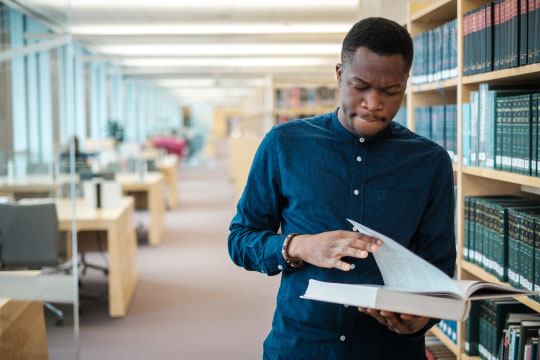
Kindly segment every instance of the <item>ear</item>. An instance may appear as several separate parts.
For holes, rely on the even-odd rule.
[[[342,74],[342,69],[343,67],[341,63],[337,63],[339,64],[336,64],[336,77],[338,82],[338,86],[341,82]]]

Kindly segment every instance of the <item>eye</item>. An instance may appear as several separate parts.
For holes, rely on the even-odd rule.
[[[383,91],[383,94],[387,96],[395,96],[400,94],[400,91],[394,91],[396,90],[389,91],[385,91],[387,90]]]

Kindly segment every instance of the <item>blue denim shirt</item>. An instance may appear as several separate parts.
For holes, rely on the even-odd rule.
[[[351,218],[398,241],[449,275],[453,277],[455,261],[453,174],[451,161],[446,151],[438,145],[393,122],[377,137],[370,139],[359,138],[342,126],[335,112],[307,119],[293,121],[276,126],[265,136],[255,156],[244,192],[238,203],[237,212],[231,223],[228,244],[230,256],[236,264],[247,269],[270,275],[282,274],[271,331],[264,343],[264,359],[424,359],[425,355],[423,331],[417,336],[400,336],[353,307],[301,299],[309,279],[354,284],[383,284],[382,277],[372,255],[365,259],[343,259],[356,265],[350,272],[320,268],[307,264],[299,269],[288,268],[281,252],[285,237],[290,233],[313,234],[336,230],[353,230],[346,219]]]

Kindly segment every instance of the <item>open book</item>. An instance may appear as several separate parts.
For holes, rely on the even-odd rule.
[[[403,313],[461,321],[466,319],[469,312],[471,300],[489,299],[510,297],[516,295],[528,295],[534,293],[529,291],[516,289],[501,285],[482,281],[458,280],[453,280],[439,269],[390,238],[353,221],[349,220],[359,232],[381,239],[385,244],[373,254],[382,275],[385,285],[360,285],[323,282],[311,279],[307,289],[302,298]]]

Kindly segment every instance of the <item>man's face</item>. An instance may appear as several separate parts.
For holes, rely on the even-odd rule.
[[[338,118],[344,127],[357,135],[369,138],[381,132],[389,125],[399,109],[405,92],[408,75],[408,69],[402,56],[398,55],[381,56],[364,47],[360,47],[355,52],[350,63],[336,64],[336,73],[340,89],[341,105],[338,114]]]

